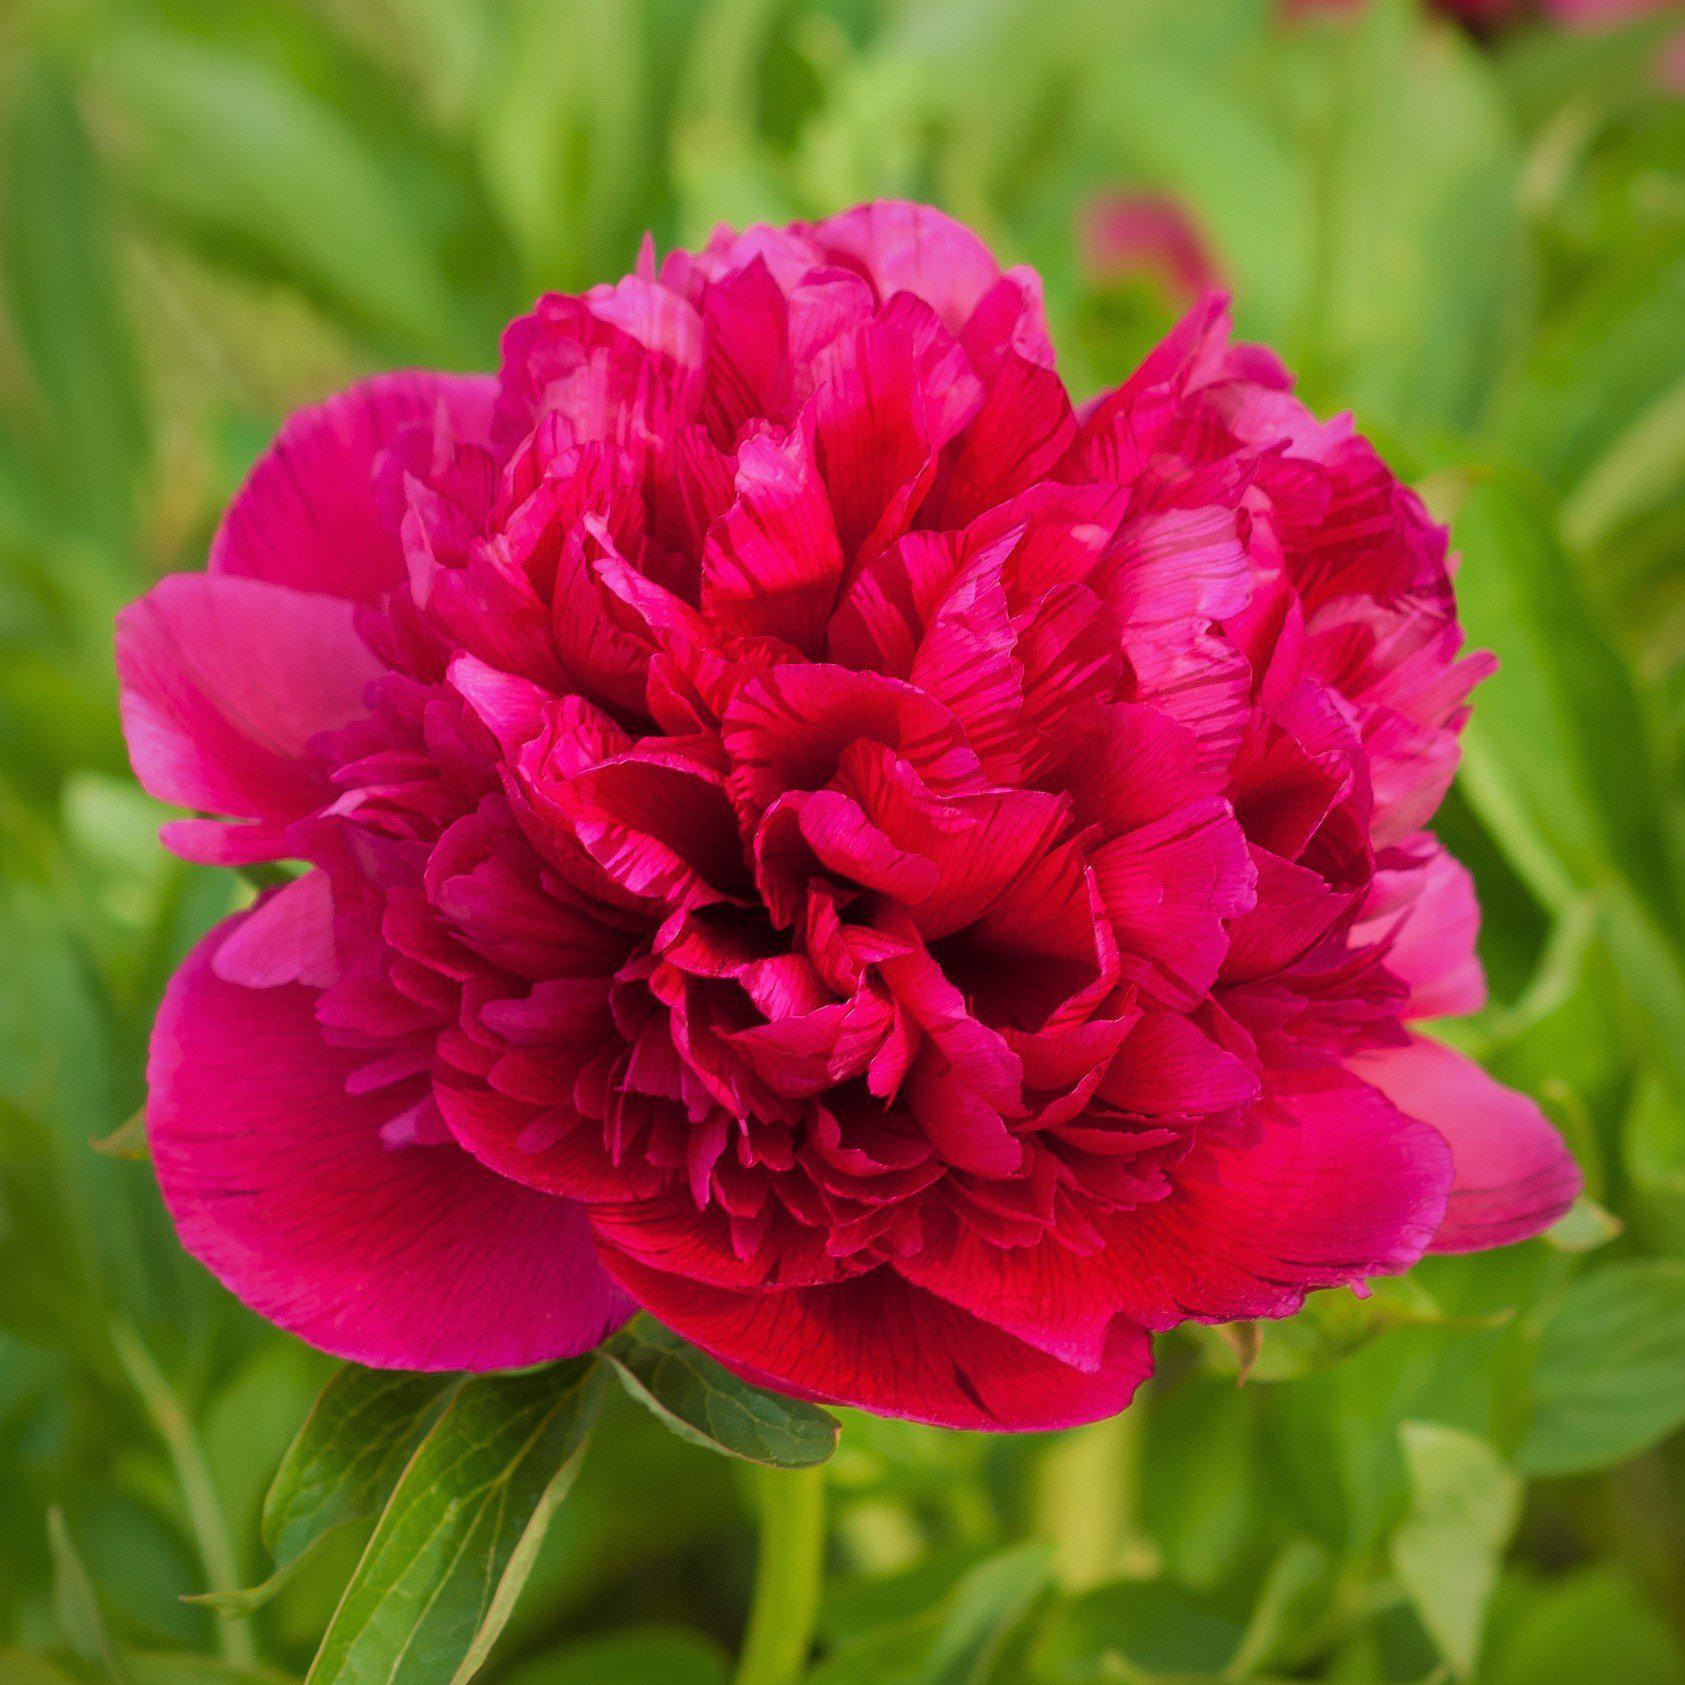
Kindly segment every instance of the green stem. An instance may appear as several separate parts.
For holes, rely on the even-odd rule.
[[[1055,1572],[1062,1585],[1073,1591],[1090,1588],[1120,1575],[1138,1573],[1151,1567],[1143,1554],[1145,1544],[1136,1527],[1134,1514],[1145,1400],[1140,1400],[1120,1415],[1060,1434],[1049,1442],[1037,1472],[1037,1532],[1053,1546]]]
[[[817,1615],[825,1538],[824,1470],[819,1467],[797,1470],[755,1469],[761,1532],[753,1599],[735,1680],[737,1685],[792,1685],[804,1675]]]
[[[211,1592],[232,1592],[241,1589],[240,1573],[211,1474],[192,1424],[177,1395],[136,1332],[127,1323],[113,1323],[112,1340],[119,1357],[170,1456]],[[218,1616],[219,1649],[224,1659],[234,1666],[255,1667],[257,1656],[250,1629],[242,1617]]]

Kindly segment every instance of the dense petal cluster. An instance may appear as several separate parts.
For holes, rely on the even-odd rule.
[[[816,225],[727,233],[579,297],[548,296],[507,331],[496,379],[407,374],[373,380],[292,419],[227,513],[206,575],[165,579],[120,623],[125,722],[137,772],[156,796],[208,814],[167,828],[175,849],[205,862],[304,861],[310,868],[210,934],[171,984],[152,1047],[150,1127],[159,1179],[187,1246],[256,1309],[321,1346],[377,1366],[497,1368],[586,1349],[639,1305],[751,1378],[804,1394],[956,1426],[1049,1427],[1117,1411],[1149,1370],[1149,1334],[1181,1321],[1287,1315],[1307,1292],[1538,1231],[1573,1197],[1577,1174],[1538,1110],[1408,1024],[1480,1003],[1471,882],[1424,829],[1452,777],[1468,692],[1489,663],[1461,656],[1443,532],[1347,422],[1313,420],[1271,354],[1229,343],[1221,301],[1204,302],[1125,384],[1077,410],[1056,370],[1033,273],[1001,269],[973,234],[921,206],[875,203]]]

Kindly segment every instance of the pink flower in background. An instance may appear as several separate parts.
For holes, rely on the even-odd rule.
[[[1680,0],[1429,0],[1435,9],[1464,23],[1478,33],[1531,16],[1543,18],[1564,27],[1589,32],[1613,27],[1680,8]],[[1281,0],[1285,15],[1319,12],[1354,12],[1362,9],[1369,0]]]
[[[1590,31],[1614,27],[1643,18],[1680,10],[1680,0],[1537,0],[1539,10],[1545,15],[1566,26]]]
[[[169,577],[120,619],[124,719],[137,772],[156,797],[213,815],[168,826],[170,845],[198,861],[307,861],[305,873],[210,933],[172,981],[153,1037],[149,1123],[159,1180],[186,1245],[252,1307],[320,1347],[378,1366],[514,1367],[587,1349],[640,1305],[742,1373],[785,1390],[959,1427],[1045,1428],[1116,1412],[1150,1370],[1149,1334],[1182,1321],[1289,1315],[1307,1292],[1537,1233],[1573,1199],[1579,1176],[1538,1109],[1411,1025],[1481,1003],[1472,883],[1425,829],[1453,774],[1468,692],[1491,662],[1461,657],[1444,534],[1347,421],[1317,422],[1268,351],[1229,344],[1221,302],[1203,302],[1123,386],[1076,410],[1057,372],[1033,273],[1001,269],[975,235],[922,206],[875,203],[815,225],[729,233],[579,297],[550,296],[508,330],[496,378],[399,373],[293,417],[230,508],[205,575]]]
[[[1218,267],[1184,205],[1171,196],[1147,193],[1108,193],[1095,196],[1082,213],[1080,237],[1085,273],[1091,284],[1105,286],[1145,277],[1155,282],[1171,298],[1185,308],[1195,303],[1202,294],[1222,283]]]
[[[1667,38],[1658,53],[1654,71],[1657,84],[1663,92],[1675,98],[1685,98],[1685,28]]]
[[[1529,10],[1531,0],[1427,0],[1433,9],[1455,18],[1477,29],[1486,29],[1524,15]],[[1282,12],[1288,16],[1321,12],[1348,13],[1361,12],[1371,0],[1282,0]]]

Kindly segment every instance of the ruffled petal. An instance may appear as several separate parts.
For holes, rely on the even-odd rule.
[[[155,1026],[149,1068],[148,1129],[160,1185],[185,1247],[252,1309],[325,1351],[380,1368],[488,1370],[548,1361],[589,1349],[630,1314],[630,1304],[599,1267],[582,1206],[507,1183],[453,1145],[388,1147],[381,1128],[416,1097],[406,1090],[352,1096],[345,1088],[350,1072],[366,1058],[325,1044],[314,1014],[315,992],[292,983],[254,991],[222,980],[217,961],[247,919],[239,914],[205,937],[171,983]]]
[[[1402,1111],[1432,1125],[1450,1145],[1454,1178],[1445,1218],[1432,1240],[1431,1251],[1456,1253],[1510,1244],[1541,1233],[1565,1213],[1582,1188],[1582,1176],[1557,1131],[1529,1098],[1499,1084],[1471,1060],[1443,1044],[1415,1036],[1407,1046],[1365,1054],[1351,1061],[1354,1071],[1385,1094]]]
[[[404,371],[374,377],[293,415],[257,462],[227,512],[212,544],[209,567],[214,572],[247,576],[363,602],[377,601],[402,578],[404,566],[396,525],[383,517],[376,492],[376,464],[381,454],[411,428],[428,428],[460,442],[478,442],[487,436],[497,387],[493,377]]]
[[[361,717],[365,687],[383,670],[354,628],[352,604],[255,580],[212,575],[169,576],[117,617],[116,651],[123,725],[136,775],[158,799],[219,814],[286,822],[315,809],[330,793],[325,767],[308,752],[312,738]]]
[[[604,1263],[653,1316],[751,1380],[820,1400],[941,1426],[1000,1431],[1051,1430],[1097,1420],[1123,1410],[1152,1369],[1149,1339],[1141,1328],[1120,1318],[1110,1326],[1098,1364],[1086,1370],[1061,1362],[882,1269],[835,1285],[740,1295],[655,1271],[607,1248]]]
[[[900,292],[911,293],[934,307],[951,333],[959,334],[980,301],[1001,276],[1001,268],[983,241],[971,230],[931,207],[908,201],[880,200],[855,207],[820,223],[812,231],[814,241],[828,254],[867,274],[882,301]]]
[[[1119,1309],[1151,1328],[1169,1327],[1185,1319],[1216,1321],[1292,1315],[1312,1288],[1354,1285],[1371,1276],[1399,1273],[1422,1256],[1443,1219],[1451,1177],[1451,1155],[1433,1130],[1396,1108],[1379,1091],[1338,1068],[1273,1077],[1252,1138],[1199,1147],[1175,1172],[1169,1197],[1121,1214],[1103,1227],[1108,1245],[1089,1267],[1108,1272],[1117,1284]]]
[[[773,635],[811,654],[818,650],[843,573],[843,557],[833,516],[813,460],[811,441],[801,430],[782,437],[767,429],[746,438],[738,454],[735,479],[736,501],[711,531],[703,561],[702,607],[715,622],[741,635]]]
[[[320,989],[334,982],[337,975],[332,918],[332,893],[327,873],[314,869],[263,896],[223,942],[212,963],[218,978],[249,989],[261,989],[294,982]]]

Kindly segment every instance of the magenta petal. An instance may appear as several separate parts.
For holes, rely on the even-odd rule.
[[[1097,1420],[1122,1411],[1151,1371],[1150,1343],[1143,1329],[1120,1318],[1112,1323],[1097,1365],[1086,1370],[1061,1362],[882,1269],[834,1285],[742,1294],[666,1275],[605,1247],[604,1263],[656,1318],[753,1381],[811,1398],[946,1427],[1017,1431],[1051,1430]]]
[[[1221,1048],[1187,1018],[1168,1012],[1148,1011],[1128,1033],[1099,1090],[1100,1098],[1127,1112],[1140,1115],[1203,1114],[1248,1104],[1258,1096],[1258,1078],[1244,1062]]]
[[[389,1147],[380,1131],[407,1102],[387,1092],[349,1096],[345,1080],[366,1057],[324,1043],[314,1013],[315,993],[294,984],[253,991],[220,978],[218,960],[247,917],[239,914],[202,940],[172,981],[155,1026],[149,1068],[149,1135],[160,1185],[185,1246],[252,1309],[321,1349],[374,1367],[483,1370],[527,1365],[585,1351],[626,1318],[631,1306],[599,1266],[581,1206],[517,1186],[488,1171],[454,1145]]]
[[[378,600],[403,576],[404,565],[396,528],[381,516],[376,495],[376,466],[379,456],[410,428],[425,428],[462,442],[478,442],[488,434],[497,385],[490,376],[454,376],[425,371],[404,371],[371,378],[292,416],[255,466],[229,508],[211,547],[210,571],[252,577],[363,602]]]
[[[701,586],[703,611],[720,624],[742,635],[769,634],[810,652],[818,648],[843,572],[843,558],[832,514],[813,460],[811,440],[800,430],[782,437],[770,429],[749,435],[740,447],[736,468],[736,501],[714,526],[705,548]]]
[[[855,207],[818,224],[812,231],[814,239],[828,253],[865,272],[883,301],[902,291],[926,300],[935,308],[950,332],[959,333],[980,301],[1000,277],[1000,267],[982,240],[971,230],[929,206],[900,200],[879,200]]]
[[[1403,1015],[1407,1018],[1449,1017],[1478,1011],[1486,1001],[1485,978],[1475,950],[1480,913],[1472,878],[1466,869],[1429,837],[1394,852],[1407,862],[1395,868],[1388,857],[1378,864],[1374,896],[1382,904],[1374,912],[1367,909],[1356,935],[1380,934],[1387,940],[1386,969],[1411,990]]]
[[[969,1226],[957,1226],[952,1235],[893,1265],[903,1279],[1065,1364],[1087,1371],[1098,1371],[1105,1360],[1117,1316],[1117,1288],[1104,1261],[1077,1254],[1055,1240],[1010,1249],[993,1246]]]
[[[351,604],[252,580],[179,574],[165,579],[118,616],[116,646],[123,724],[136,774],[147,790],[160,800],[231,816],[287,821],[318,807],[329,791],[325,771],[306,751],[312,737],[360,717],[365,687],[381,669],[353,627]]]
[[[1397,1273],[1418,1260],[1441,1223],[1451,1176],[1450,1156],[1434,1131],[1392,1106],[1381,1093],[1342,1070],[1275,1074],[1267,1088],[1255,1139],[1200,1148],[1175,1171],[1169,1196],[1102,1224],[1109,1247],[1103,1257],[1119,1284],[1121,1309],[1150,1327],[1166,1327],[1188,1318],[1216,1321],[1292,1314],[1308,1289],[1357,1284],[1369,1276]]]
[[[1432,1240],[1431,1251],[1455,1253],[1505,1245],[1539,1234],[1563,1215],[1581,1190],[1582,1176],[1558,1133],[1531,1099],[1499,1084],[1471,1060],[1445,1045],[1415,1036],[1407,1046],[1366,1054],[1351,1061],[1353,1070],[1384,1093],[1401,1110],[1432,1125],[1451,1146],[1454,1178],[1445,1218]]]
[[[263,896],[230,933],[212,960],[215,974],[224,981],[250,989],[261,989],[294,982],[320,989],[334,982],[338,974],[334,943],[332,893],[327,873],[314,869]]]

